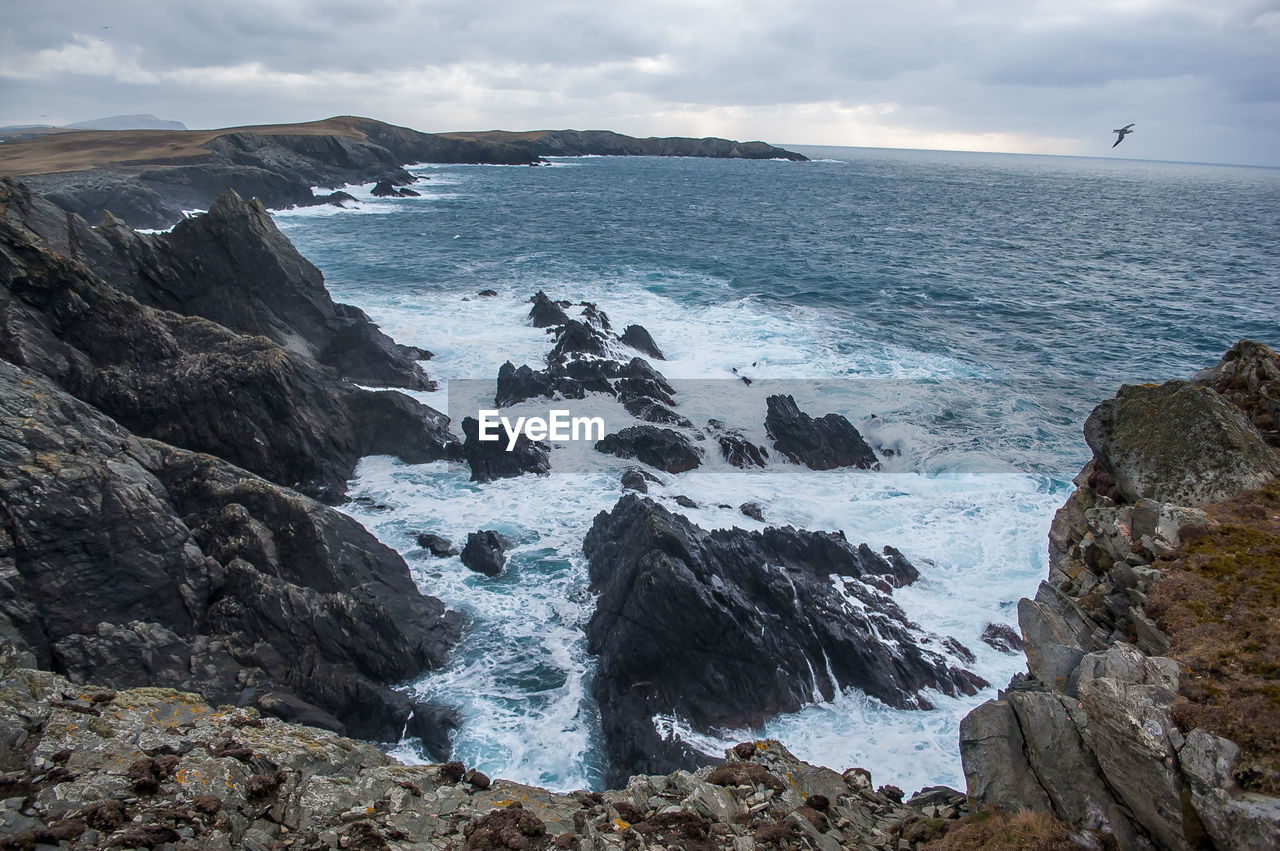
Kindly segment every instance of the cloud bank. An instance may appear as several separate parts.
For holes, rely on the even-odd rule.
[[[149,112],[199,127],[309,120],[340,114],[366,115],[430,131],[458,129],[606,128],[637,135],[716,135],[788,143],[991,150],[1280,165],[1280,1],[1228,0],[1214,4],[1176,0],[1020,0],[904,0],[895,4],[799,0],[787,4],[740,0],[680,0],[610,4],[549,0],[535,4],[479,0],[318,0],[226,0],[217,4],[120,0],[94,4],[49,0],[9,7],[0,35],[0,123],[61,123],[114,114]],[[1137,132],[1114,154],[1111,129],[1132,122]]]

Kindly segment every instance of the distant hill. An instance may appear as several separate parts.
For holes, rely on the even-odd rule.
[[[182,122],[162,119],[150,114],[133,114],[100,118],[87,121],[64,125],[65,129],[102,130],[184,130],[188,129]]]

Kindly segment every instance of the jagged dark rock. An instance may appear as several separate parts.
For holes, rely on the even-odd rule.
[[[586,323],[574,319],[570,319],[561,326],[557,327],[555,343],[548,357],[548,363],[553,367],[564,367],[570,360],[583,355],[606,357],[609,353],[608,341],[604,334]]]
[[[644,327],[637,324],[628,325],[619,339],[624,344],[643,353],[660,360],[666,359],[648,331]]]
[[[550,470],[549,447],[544,441],[532,442],[521,433],[511,451],[506,450],[509,442],[504,430],[498,429],[498,440],[480,441],[479,436],[479,422],[471,417],[466,417],[462,422],[464,437],[462,455],[470,467],[472,481],[487,482],[500,478],[516,477],[526,473],[547,474]]]
[[[505,552],[507,544],[504,538],[496,532],[488,530],[470,533],[461,554],[462,563],[473,571],[493,577],[501,573],[506,561]]]
[[[393,454],[413,463],[460,456],[460,447],[447,431],[448,418],[401,394],[369,392],[345,383],[306,356],[292,354],[261,336],[241,336],[207,320],[153,309],[138,302],[55,249],[34,230],[52,228],[49,211],[31,196],[11,186],[2,186],[5,214],[0,222],[1,356],[42,373],[67,391],[101,409],[134,432],[189,449],[215,454],[273,481],[331,502],[341,499],[358,459],[369,454]],[[64,222],[84,250],[91,242],[81,237],[80,222]]]
[[[626,458],[634,458],[653,467],[672,473],[678,473],[693,469],[700,465],[700,453],[687,437],[673,430],[649,425],[629,427],[608,435],[594,445],[597,451]]]
[[[654,728],[653,715],[675,715],[697,728],[756,726],[778,712],[794,710],[809,701],[833,698],[836,689],[855,685],[895,707],[928,706],[919,690],[934,687],[950,694],[971,694],[986,683],[927,647],[941,643],[909,623],[889,596],[866,579],[894,571],[888,561],[865,548],[850,547],[843,535],[772,528],[759,532],[730,529],[707,532],[647,499],[627,493],[610,512],[599,513],[584,541],[592,587],[600,596],[587,630],[590,651],[600,657],[592,691],[600,704],[605,738],[616,779],[706,760],[678,740],[665,738]],[[836,575],[857,605],[848,602],[832,586]]]
[[[840,414],[828,414],[816,420],[800,410],[790,395],[774,395],[767,398],[766,430],[779,453],[790,460],[816,470],[823,470],[850,466],[865,469],[877,469],[879,465],[874,453],[854,427]]]
[[[638,468],[629,468],[622,474],[620,483],[623,490],[631,490],[640,493],[648,493],[648,481],[654,477],[648,476]]]
[[[0,481],[6,524],[0,535],[0,633],[34,664],[57,668],[72,678],[123,687],[157,684],[197,691],[216,703],[254,702],[259,696],[276,691],[340,730],[374,739],[397,739],[411,708],[406,697],[384,686],[441,665],[460,632],[460,620],[437,600],[419,594],[402,559],[348,517],[215,458],[129,435],[120,425],[54,386],[40,374],[0,361],[0,462],[8,472]]]
[[[612,327],[609,319],[606,313],[598,309],[597,304],[583,301],[579,304],[584,308],[580,313],[586,324],[592,328],[602,332],[610,332]]]
[[[531,300],[532,306],[529,313],[529,318],[534,327],[545,328],[565,325],[570,321],[568,316],[560,305],[549,298],[543,291],[539,290]]]
[[[433,533],[420,533],[415,537],[418,545],[432,553],[436,558],[444,558],[458,555],[459,551],[449,540]]]
[[[739,510],[743,515],[764,523],[763,509],[759,502],[752,501],[743,503],[739,506]]]

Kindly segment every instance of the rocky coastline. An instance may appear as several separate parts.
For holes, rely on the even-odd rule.
[[[643,423],[605,437],[595,449],[636,459],[616,506],[597,517],[583,544],[598,602],[586,633],[600,667],[594,682],[616,790],[561,795],[485,777],[447,759],[449,709],[415,702],[392,687],[442,665],[463,635],[463,618],[414,586],[404,559],[330,504],[340,502],[359,457],[388,453],[411,463],[465,459],[476,482],[547,471],[547,448],[535,441],[498,457],[474,439],[475,421],[452,437],[447,417],[394,390],[430,387],[429,352],[394,344],[356,308],[332,302],[318,273],[277,230],[260,202],[227,192],[167,234],[140,234],[110,215],[96,228],[11,179],[0,181],[0,639],[0,847],[692,848],[945,848],[976,831],[1035,829],[1042,848],[1271,848],[1280,845],[1280,746],[1273,737],[1276,646],[1265,631],[1238,643],[1211,607],[1197,616],[1184,599],[1208,569],[1218,594],[1242,598],[1243,576],[1264,592],[1241,616],[1275,611],[1280,563],[1280,355],[1247,340],[1193,380],[1124,388],[1090,415],[1084,433],[1093,454],[1049,532],[1050,577],[1017,609],[1029,669],[963,721],[960,745],[968,791],[874,789],[865,770],[840,773],[802,763],[775,742],[746,742],[713,761],[654,728],[654,715],[677,716],[697,730],[744,726],[854,685],[894,706],[925,706],[922,689],[970,695],[987,685],[963,667],[967,648],[908,623],[891,595],[921,573],[890,546],[881,554],[832,534],[787,528],[704,530],[644,494],[650,482],[699,466],[710,446],[735,466],[759,466],[770,453],[718,420],[699,428],[676,412],[675,388],[636,351],[661,359],[658,343],[639,325],[616,334],[602,309],[532,296],[529,320],[553,340],[544,366],[504,364],[496,379],[499,407],[545,396],[612,395]],[[771,396],[764,416],[776,456],[815,469],[877,466],[876,452],[842,416],[809,417],[790,397]],[[392,743],[408,732],[443,763],[407,768],[361,740]],[[495,576],[504,566],[498,553],[475,570]],[[1240,565],[1212,560],[1240,542]],[[1204,648],[1210,632],[1228,649],[1215,657]],[[387,130],[386,149],[413,141]]]
[[[205,210],[229,189],[246,198],[258,198],[268,209],[343,203],[352,197],[340,191],[317,195],[312,187],[336,188],[353,183],[379,183],[383,195],[417,194],[405,187],[416,180],[403,166],[415,163],[462,163],[516,165],[540,165],[543,156],[632,155],[805,160],[804,156],[760,142],[741,143],[723,139],[635,138],[604,131],[561,131],[431,134],[360,117],[344,116],[302,124],[241,127],[210,131],[80,131],[25,135],[7,140],[0,150],[0,175],[15,177],[63,208],[95,223],[107,212],[136,228],[167,228],[182,220],[185,210]]]

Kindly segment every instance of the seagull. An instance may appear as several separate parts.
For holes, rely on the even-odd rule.
[[[1118,134],[1117,140],[1113,144],[1113,148],[1119,144],[1124,139],[1126,135],[1135,132],[1129,128],[1135,127],[1134,123],[1130,123],[1119,129],[1111,131]]]

